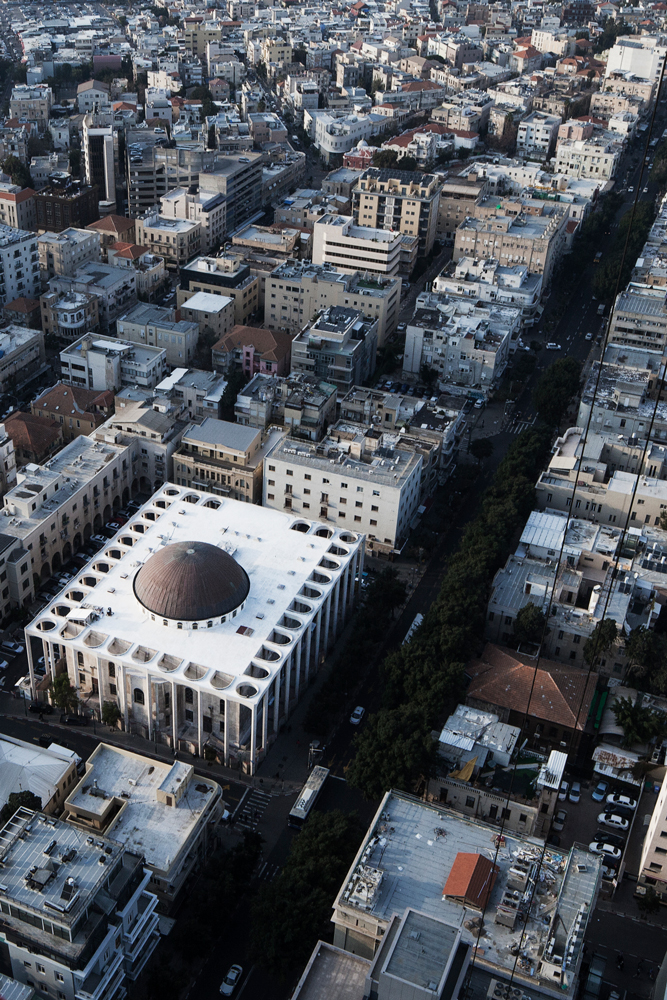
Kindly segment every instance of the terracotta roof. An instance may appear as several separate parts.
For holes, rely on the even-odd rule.
[[[112,111],[124,110],[128,110],[137,111],[137,105],[122,101],[112,103]]]
[[[291,352],[292,337],[281,331],[241,325],[235,325],[232,330],[214,345],[212,350],[230,352],[251,344],[263,360],[280,361]]]
[[[127,259],[134,260],[140,258],[144,254],[150,252],[149,248],[138,244],[119,241],[111,245],[111,249],[118,251],[115,256]]]
[[[29,188],[25,188],[19,192],[14,193],[4,192],[0,192],[0,198],[9,201],[20,204],[33,197],[35,193],[33,189]]]
[[[20,449],[38,456],[45,454],[53,445],[62,439],[62,433],[61,426],[53,420],[35,416],[31,413],[17,411],[5,419],[4,423],[6,432],[13,442],[16,449]]]
[[[479,909],[483,909],[492,891],[499,869],[485,856],[478,854],[459,852],[456,856],[443,891],[443,895]]]
[[[9,311],[17,313],[22,313],[27,314],[39,308],[40,304],[39,300],[25,297],[18,297],[5,305],[4,307],[5,311]]]
[[[100,391],[87,389],[77,386],[66,385],[58,382],[53,388],[48,389],[34,400],[32,404],[33,408],[61,414],[66,417],[71,416],[83,417],[91,422],[95,422],[95,407],[105,410],[111,409],[114,404],[114,393],[108,390]]]
[[[535,661],[528,657],[521,660],[516,652],[488,643],[479,659],[472,660],[466,667],[466,672],[472,679],[467,694],[468,698],[522,713],[527,711],[529,715],[571,729],[583,730],[596,687],[598,675],[594,673],[587,674],[576,668],[571,668],[553,661],[542,659],[535,675]]]
[[[6,127],[15,128],[24,127],[28,131],[32,131],[33,127],[33,124],[29,122],[21,122],[18,117],[13,118],[9,118],[5,120],[4,125]]]
[[[88,228],[107,233],[123,233],[134,227],[135,223],[134,219],[119,216],[111,214],[95,222],[89,224],[86,228]]]

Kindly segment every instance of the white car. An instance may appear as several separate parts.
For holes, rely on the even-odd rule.
[[[622,853],[620,849],[609,844],[599,841],[589,843],[589,851],[594,854],[605,855],[616,860],[620,859]]]
[[[625,795],[617,793],[612,793],[606,796],[606,800],[607,804],[613,806],[619,806],[633,810],[637,808],[637,800]]]
[[[569,784],[567,781],[563,780],[560,787],[558,795],[558,799],[561,801],[565,801],[567,797],[569,788]]]
[[[231,996],[233,993],[243,973],[242,966],[235,964],[231,966],[220,987],[220,993],[224,996]]]
[[[634,188],[633,186],[629,186],[628,189],[628,193],[634,193]]]
[[[2,671],[6,670],[9,665],[8,661],[1,658],[0,663],[0,671]]]
[[[593,334],[592,332],[588,332],[585,336],[585,340],[587,341],[591,341],[593,338]]]
[[[354,710],[350,718],[350,723],[354,725],[359,725],[365,713],[365,709],[361,706],[357,706]]]
[[[610,828],[624,831],[628,829],[629,825],[628,819],[616,814],[603,812],[599,814],[597,820],[599,825],[610,827]]]
[[[552,350],[559,351],[562,349],[560,344],[553,342],[549,342],[545,345],[547,350]]]

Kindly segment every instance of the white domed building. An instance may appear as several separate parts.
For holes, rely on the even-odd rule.
[[[170,746],[202,754],[207,744],[228,764],[253,773],[346,620],[354,604],[363,565],[364,535],[272,510],[167,483],[143,507],[35,619],[26,630],[32,697],[37,696],[31,639],[38,639],[52,676],[66,669],[86,714],[99,718],[105,701],[117,704],[125,729]]]

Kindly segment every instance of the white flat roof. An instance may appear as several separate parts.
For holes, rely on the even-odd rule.
[[[44,809],[55,793],[59,782],[72,765],[72,761],[68,761],[46,749],[3,735],[0,739],[0,806],[6,805],[10,794],[28,790],[39,797]]]
[[[133,672],[176,681],[246,705],[259,700],[291,652],[294,643],[271,644],[271,651],[278,653],[276,660],[257,659],[262,648],[313,572],[331,581],[310,583],[322,596],[298,599],[312,607],[311,613],[289,613],[303,625],[281,633],[295,640],[310,622],[358,547],[364,544],[362,534],[326,526],[320,522],[167,483],[81,572],[46,609],[37,616],[25,632],[38,638],[68,644],[128,665]],[[230,553],[249,575],[250,589],[244,608],[224,623],[195,631],[164,626],[158,615],[154,621],[134,596],[133,581],[140,567],[164,545],[188,541],[208,542]],[[92,620],[72,638],[60,634],[68,619],[77,623],[88,618]],[[333,544],[345,554],[326,557],[333,568],[323,568],[318,565]],[[124,653],[109,649],[116,637],[128,646]],[[249,676],[249,668],[254,661],[267,677]],[[158,665],[164,653],[173,659],[173,668]],[[147,660],[132,655],[139,647],[152,653]],[[200,678],[197,670],[186,673],[191,662],[204,669]],[[109,566],[107,574],[93,568],[100,562]],[[82,581],[92,577],[99,581],[92,589]],[[291,530],[294,524],[307,525],[309,531]],[[146,511],[157,515],[154,522],[144,516]],[[81,600],[73,600],[73,591],[84,594]],[[120,560],[109,555],[110,551],[120,551]],[[143,534],[132,530],[135,524],[143,527]],[[328,529],[332,537],[315,534]],[[67,609],[64,614],[55,614],[54,608]],[[165,510],[156,505],[156,501],[168,504]],[[196,498],[197,503],[184,500],[188,496]],[[217,510],[205,504],[217,503]]]
[[[219,313],[223,311],[225,307],[234,300],[230,297],[199,291],[185,301],[180,308],[183,309],[183,307],[209,313]]]

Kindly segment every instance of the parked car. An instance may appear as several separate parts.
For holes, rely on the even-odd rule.
[[[555,814],[552,825],[552,829],[557,832],[561,832],[563,830],[567,817],[567,812],[562,809],[558,809]]]
[[[123,527],[123,522],[119,521],[113,521],[106,524],[105,528],[111,531],[115,534],[118,531]]]
[[[350,723],[354,725],[359,725],[362,720],[365,713],[365,709],[361,706],[357,706],[354,710],[350,718]]]
[[[573,783],[569,792],[568,797],[569,801],[573,803],[579,803],[581,796],[581,785],[578,781]]]
[[[607,793],[609,788],[609,782],[602,780],[598,782],[598,783],[592,794],[592,800],[599,802],[603,801]]]
[[[566,780],[562,780],[558,795],[558,798],[561,802],[566,800],[569,788],[569,784]]]
[[[587,341],[592,341],[593,337],[593,333],[592,332],[588,332],[587,334],[586,332],[585,339]]]
[[[637,800],[625,795],[618,793],[612,793],[606,796],[606,804],[613,806],[621,806],[634,811],[637,806]]]
[[[547,350],[551,350],[560,351],[561,349],[561,345],[557,343],[553,342],[549,342],[545,345]]]
[[[9,665],[8,661],[4,659],[0,659],[0,671],[2,671],[6,670]]]
[[[75,714],[70,714],[66,715],[61,715],[60,721],[66,725],[87,726],[88,721],[86,716]]]
[[[602,855],[606,855],[616,860],[620,860],[622,853],[620,849],[605,841],[594,841],[589,844],[589,851],[594,854]]]
[[[628,193],[632,194],[633,192],[634,194],[634,186],[629,186],[628,189]]]
[[[606,830],[602,831],[597,831],[596,838],[599,841],[605,842],[617,847],[623,848],[625,844],[625,839],[624,837]]]
[[[596,265],[601,260],[602,256],[602,251],[598,251],[595,255],[594,262]]]
[[[0,652],[6,655],[17,656],[24,652],[24,646],[18,643],[8,640],[0,642]]]
[[[399,323],[397,326],[397,332],[401,332],[406,330],[406,323]]]
[[[236,988],[243,973],[242,966],[235,964],[230,967],[228,972],[224,978],[220,987],[220,993],[224,996],[231,996]]]
[[[614,813],[603,813],[598,814],[597,820],[600,825],[614,829],[626,831],[629,826],[629,820],[626,818]]]
[[[28,711],[34,714],[40,714],[49,715],[53,713],[53,707],[49,703],[41,702],[32,702],[28,707]],[[48,742],[52,742],[51,736]]]
[[[96,553],[102,546],[106,545],[109,539],[106,535],[100,534],[96,534],[91,536],[90,543],[96,547],[95,549]]]

